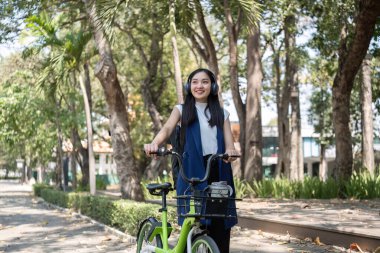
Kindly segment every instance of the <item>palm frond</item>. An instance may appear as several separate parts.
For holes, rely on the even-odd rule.
[[[114,43],[115,37],[115,30],[113,24],[116,16],[118,12],[119,6],[126,0],[97,0],[96,3],[96,8],[98,12],[98,14],[99,20],[94,21],[97,23],[98,28],[99,28],[103,29],[108,39],[111,43]],[[127,1],[127,5],[128,3],[130,1]]]
[[[248,25],[250,26],[252,25],[257,26],[261,18],[262,8],[262,4],[261,4],[255,0],[237,0],[237,2],[239,5],[244,14],[244,16],[247,20],[248,21]]]

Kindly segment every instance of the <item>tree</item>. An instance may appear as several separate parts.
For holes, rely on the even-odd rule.
[[[286,59],[285,60],[285,85],[290,90],[286,90],[287,94],[283,94],[286,98],[283,105],[283,112],[286,113],[285,107],[288,107],[288,100],[290,100],[291,111],[290,118],[290,151],[289,170],[288,175],[291,180],[303,180],[303,157],[302,146],[301,123],[300,110],[299,95],[298,66],[296,58],[296,16],[295,3],[290,0],[290,6],[288,11],[284,18],[284,39]],[[287,117],[285,117],[286,121]]]
[[[246,123],[248,119],[246,118],[247,110],[246,105],[243,101],[240,93],[238,67],[238,58],[239,54],[238,49],[238,40],[242,26],[248,27],[257,25],[257,20],[259,16],[259,5],[254,1],[232,1],[224,0],[223,3],[224,16],[228,37],[229,67],[230,87],[232,94],[233,100],[239,119],[240,133],[239,140],[241,148],[241,175],[247,179],[251,179],[255,175],[258,179],[262,176],[262,171],[247,171],[245,170],[256,169],[261,170],[261,165],[256,164],[254,167],[246,167],[246,165],[251,166],[253,161],[259,162],[261,160],[260,156],[262,151],[256,152],[261,149],[260,145],[253,149],[246,145]],[[246,77],[253,83],[249,83],[250,91],[257,92],[258,85],[256,82],[262,78],[261,73],[261,58],[258,49],[259,45],[254,46],[253,44],[250,44],[250,50],[255,50],[255,52],[249,52],[247,48],[248,63],[252,64],[248,70],[249,76]],[[250,108],[251,116],[249,120],[253,120],[257,128],[257,123],[261,124],[260,119],[257,121],[258,117],[257,113],[260,113],[259,108]],[[255,153],[249,155],[255,155],[254,160],[247,163],[247,155],[244,151],[252,151]],[[258,99],[257,94],[251,96],[247,91],[247,98],[251,106],[252,100],[250,99]],[[258,132],[255,132],[254,136],[250,136],[250,142],[253,138],[258,140],[257,136]],[[254,38],[253,36],[248,38],[256,41],[254,42],[259,42],[259,38]],[[252,28],[249,32],[255,33],[260,34]],[[252,127],[248,122],[248,125],[252,131]],[[251,141],[248,145],[252,145]],[[245,18],[245,25],[243,22]]]
[[[20,55],[14,54],[9,57],[1,63],[0,73],[2,77],[0,88],[0,119],[1,128],[0,131],[0,143],[1,149],[7,157],[8,164],[16,166],[15,159],[20,158],[24,159],[29,171],[29,176],[31,176],[31,169],[38,165],[45,166],[52,158],[52,151],[56,144],[56,131],[53,120],[54,110],[53,112],[54,105],[45,100],[44,95],[35,84],[38,77],[35,69],[40,69],[41,59],[36,57],[32,60],[26,59],[22,59]]]
[[[102,85],[108,107],[108,111],[110,116],[110,123],[114,156],[121,184],[121,189],[122,197],[136,200],[140,200],[144,199],[140,183],[139,173],[133,157],[133,152],[132,141],[130,137],[128,123],[128,117],[126,109],[127,100],[121,89],[117,75],[117,69],[113,60],[113,56],[111,46],[104,32],[101,21],[98,15],[96,5],[94,0],[84,0],[88,20],[93,32],[95,42],[100,58],[98,63],[94,71],[96,76]]]
[[[358,12],[355,18],[355,28],[353,34],[348,34],[347,26],[343,25],[341,29],[340,37],[338,70],[335,76],[333,87],[333,120],[336,139],[336,165],[335,178],[340,178],[347,179],[351,176],[353,163],[351,134],[350,127],[350,97],[355,77],[366,54],[374,31],[378,16],[380,16],[380,2],[375,0],[363,0],[358,2]]]
[[[61,183],[61,176],[63,169],[63,158],[62,145],[65,134],[61,126],[60,113],[62,105],[62,100],[64,100],[71,111],[73,117],[71,134],[72,136],[73,152],[79,151],[82,159],[77,159],[81,165],[82,171],[82,187],[87,186],[89,181],[93,193],[95,189],[95,176],[92,172],[93,179],[90,181],[90,170],[95,171],[95,165],[88,162],[95,159],[88,154],[89,148],[84,148],[80,142],[81,138],[78,132],[78,124],[75,120],[76,113],[75,108],[75,99],[73,100],[77,86],[77,79],[76,75],[81,71],[81,65],[83,61],[84,50],[91,37],[91,33],[85,32],[80,28],[66,34],[61,27],[61,20],[50,16],[48,12],[42,12],[37,15],[30,16],[26,20],[26,29],[23,36],[30,36],[37,39],[24,52],[25,56],[35,55],[39,53],[44,49],[49,51],[46,60],[46,64],[40,76],[38,83],[45,90],[48,95],[47,99],[51,99],[55,101],[56,107],[56,116],[55,123],[57,127],[57,136],[58,142],[56,150],[57,152],[58,175],[57,182]],[[90,85],[86,67],[83,68],[86,75],[86,88]],[[87,126],[91,126],[91,122],[87,122]],[[87,116],[88,121],[92,118]],[[88,102],[85,97],[85,104]],[[90,136],[86,136],[88,141]],[[73,163],[73,168],[77,167]]]

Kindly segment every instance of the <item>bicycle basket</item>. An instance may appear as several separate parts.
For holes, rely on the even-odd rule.
[[[232,202],[237,199],[228,197],[211,197],[206,193],[202,191],[197,191],[190,195],[183,195],[175,197],[178,199],[177,203],[180,211],[178,216],[185,217],[212,218],[234,218],[237,216],[230,215],[228,211],[232,209],[236,209]]]

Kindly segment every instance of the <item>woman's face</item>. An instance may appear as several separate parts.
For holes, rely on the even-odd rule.
[[[191,84],[191,92],[197,102],[199,102],[206,103],[209,95],[211,91],[211,81],[208,75],[204,72],[200,72],[196,74],[192,77]]]

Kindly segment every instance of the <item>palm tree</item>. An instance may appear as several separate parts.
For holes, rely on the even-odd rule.
[[[60,29],[59,24],[50,18],[46,12],[43,12],[38,15],[29,17],[27,21],[28,32],[38,37],[38,43],[34,44],[25,51],[26,55],[39,52],[46,47],[50,48],[50,54],[45,67],[39,80],[39,83],[42,88],[48,91],[52,98],[55,98],[58,110],[61,106],[59,101],[55,97],[58,93],[62,99],[66,95],[60,92],[59,86],[63,86],[70,89],[71,86],[74,90],[77,84],[76,77],[81,71],[81,67],[84,49],[91,38],[91,34],[80,29],[76,32],[67,33],[62,39],[58,39],[57,35]],[[82,185],[86,186],[90,180],[90,189],[92,194],[95,194],[95,164],[91,145],[86,149],[82,146],[76,125],[75,125],[72,130],[73,132],[73,146],[77,148],[82,155]],[[59,120],[59,112],[57,111],[56,124],[58,131],[58,153],[59,163],[62,168],[62,153],[61,149],[63,136]],[[86,116],[88,131],[92,133],[91,118],[90,111],[86,111]],[[87,92],[83,91],[84,101],[87,108],[89,102],[86,96]],[[91,143],[92,135],[87,135],[88,143]],[[72,102],[68,102],[70,108],[74,108]],[[67,97],[65,100],[70,101]],[[75,114],[74,110],[71,111]]]

